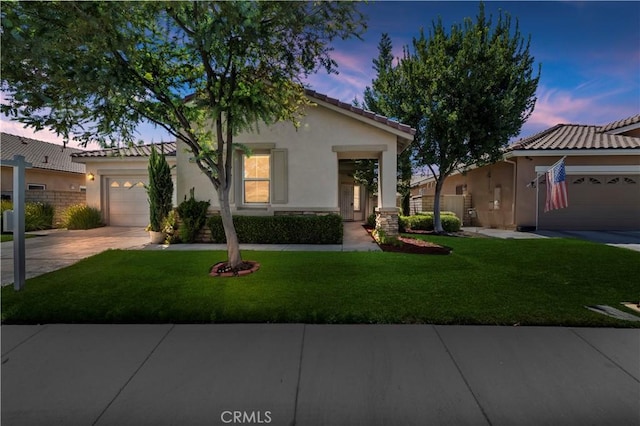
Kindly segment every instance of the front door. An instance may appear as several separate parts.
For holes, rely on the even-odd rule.
[[[341,184],[340,199],[340,207],[341,215],[344,221],[354,221],[354,204],[353,206],[354,198],[354,188],[352,184]]]

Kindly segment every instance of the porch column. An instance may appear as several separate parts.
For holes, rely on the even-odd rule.
[[[378,192],[378,206],[376,209],[376,228],[385,232],[387,236],[398,236],[398,209],[396,205],[397,181],[397,155],[395,149],[391,149],[382,152],[379,161]],[[396,148],[394,146],[389,148]]]

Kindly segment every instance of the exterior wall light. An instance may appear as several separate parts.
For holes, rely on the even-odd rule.
[[[90,181],[94,181],[95,179],[95,175],[91,172],[87,174],[87,179]]]

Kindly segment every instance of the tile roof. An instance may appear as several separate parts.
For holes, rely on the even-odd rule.
[[[141,145],[134,145],[126,147],[121,147],[79,152],[72,155],[73,158],[99,158],[122,157],[147,157],[150,155],[152,146],[156,146],[158,151],[164,151],[165,155],[169,157],[176,156],[176,142],[164,142],[166,143]]]
[[[82,150],[29,138],[10,134],[2,132],[0,135],[0,148],[2,160],[12,160],[15,154],[24,156],[26,161],[32,164],[33,168],[85,174],[85,165],[72,162],[71,155],[82,152]]]
[[[336,99],[309,89],[304,89],[307,96],[320,100],[350,112],[354,113],[396,129],[413,136],[415,134],[416,130],[407,125],[359,107],[354,106]]]
[[[640,114],[639,114],[620,120],[615,121],[607,124],[601,127],[602,132],[610,132],[622,128],[635,124],[640,124]]]
[[[636,137],[618,135],[607,133],[603,130],[605,127],[590,125],[560,124],[527,138],[521,139],[508,147],[506,151],[521,150],[548,150],[595,149],[640,149],[640,138]]]

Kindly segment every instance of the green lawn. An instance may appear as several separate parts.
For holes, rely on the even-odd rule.
[[[262,268],[257,273],[241,278],[213,278],[206,275],[211,265],[226,258],[224,252],[134,251],[108,251],[62,270],[29,280],[24,291],[18,294],[10,287],[2,288],[2,320],[7,323],[82,322],[86,323],[225,322],[382,323],[495,324],[590,326],[639,326],[635,323],[619,321],[588,311],[583,305],[606,304],[617,307],[621,301],[637,301],[639,294],[640,253],[572,239],[504,240],[477,238],[426,237],[432,241],[452,247],[455,251],[447,257],[388,253],[271,252],[244,252],[244,259],[260,261]]]

